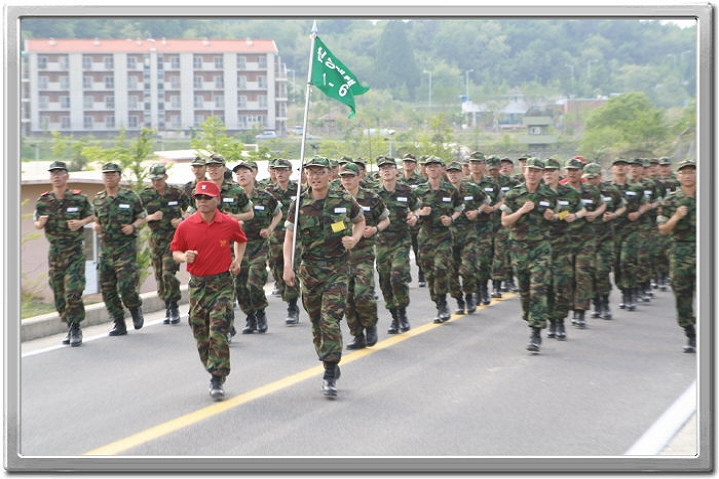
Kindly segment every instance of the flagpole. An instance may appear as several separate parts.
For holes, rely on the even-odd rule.
[[[317,23],[314,19],[311,31],[311,45],[306,85],[305,102],[302,135],[300,153],[300,165],[299,178],[297,182],[297,191],[295,201],[294,230],[292,248],[291,263],[294,270],[295,266],[295,255],[297,238],[299,231],[298,226],[298,222],[300,206],[302,182],[302,172],[304,168],[305,147],[307,131],[309,104],[313,62],[314,60],[315,40],[317,33]]]

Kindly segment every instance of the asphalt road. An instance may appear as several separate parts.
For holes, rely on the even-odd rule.
[[[675,322],[672,292],[657,292],[652,302],[640,304],[634,313],[618,309],[616,295],[611,299],[615,320],[588,319],[588,327],[582,331],[569,326],[567,342],[544,338],[540,354],[526,352],[529,330],[521,319],[518,295],[510,293],[470,315],[455,315],[444,325],[431,324],[435,311],[426,289],[413,284],[409,315],[412,331],[398,335],[385,334],[390,319],[380,300],[380,341],[373,347],[343,355],[338,399],[326,400],[320,391],[322,368],[314,353],[307,316],[303,310],[299,326],[284,326],[285,306],[278,297],[270,297],[268,333],[236,336],[231,345],[232,371],[226,383],[226,401],[213,403],[208,393],[209,377],[200,364],[185,315],[180,325],[162,325],[163,312],[146,313],[146,327],[119,338],[106,337],[109,325],[86,328],[82,347],[60,346],[62,334],[22,344],[21,378],[20,447],[23,456],[43,457],[78,456],[77,468],[91,456],[132,458],[138,470],[152,466],[151,459],[174,457],[154,466],[195,470],[181,459],[211,457],[207,470],[247,468],[279,467],[310,468],[321,458],[345,458],[342,467],[392,469],[385,458],[433,458],[425,469],[463,467],[462,459],[483,458],[485,468],[524,467],[523,457],[547,459],[549,468],[557,458],[589,457],[597,460],[624,455],[697,379],[698,355],[681,353],[685,338]],[[240,330],[245,320],[238,310],[236,324]],[[343,323],[346,342],[352,339]]]

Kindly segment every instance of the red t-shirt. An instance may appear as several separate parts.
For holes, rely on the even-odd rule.
[[[228,271],[232,261],[231,242],[246,242],[247,240],[241,226],[237,220],[217,210],[212,222],[206,224],[198,211],[180,223],[177,228],[170,246],[170,251],[181,251],[194,250],[198,253],[193,263],[187,263],[187,271],[191,274],[197,276],[208,276]]]

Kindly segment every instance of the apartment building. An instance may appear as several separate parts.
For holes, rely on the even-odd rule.
[[[273,40],[251,39],[233,40],[193,39],[33,39],[25,40],[22,55],[22,93],[21,132],[26,136],[53,131],[76,134],[92,134],[97,137],[115,136],[121,128],[130,133],[149,127],[166,136],[187,136],[208,118],[213,116],[221,119],[230,133],[258,128],[262,130],[274,130],[279,134],[286,132],[287,108],[287,72]]]

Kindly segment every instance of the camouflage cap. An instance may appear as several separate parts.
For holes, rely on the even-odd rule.
[[[597,163],[590,163],[584,166],[582,178],[593,178],[601,175],[602,171],[601,165]]]
[[[350,162],[353,162],[353,159],[351,157],[344,155],[337,160],[337,161],[340,166]]]
[[[648,160],[649,164],[659,164],[659,159],[657,158],[651,158]]]
[[[558,169],[560,168],[560,164],[556,159],[550,158],[548,158],[544,160],[544,169]]]
[[[542,169],[542,171],[545,167],[545,166],[544,162],[540,159],[535,157],[528,157],[524,166],[526,167],[524,168]]]
[[[338,174],[340,176],[355,176],[359,175],[359,169],[357,165],[357,164],[348,162],[342,166]]]
[[[282,169],[287,168],[291,169],[292,165],[290,161],[286,159],[277,158],[274,161],[270,166],[271,169]]]
[[[470,153],[468,160],[471,162],[474,162],[485,163],[486,161],[485,155],[481,152],[477,151],[473,151],[475,152]]]
[[[643,159],[642,162],[643,167],[647,168],[647,167],[651,166],[651,163],[649,159]]]
[[[163,179],[166,174],[166,167],[162,164],[155,164],[150,167],[149,172],[149,176],[151,180],[156,180]]]
[[[206,166],[206,159],[199,156],[198,156],[193,159],[194,160],[190,163],[192,167],[193,166]]]
[[[393,157],[382,156],[377,159],[377,166],[380,167],[384,165],[391,165],[396,167],[397,165],[396,161]]]
[[[640,158],[636,158],[634,159],[629,161],[628,164],[632,166],[644,166],[644,160]]]
[[[231,169],[235,174],[241,168],[245,168],[251,170],[257,171],[258,168],[256,163],[253,161],[241,161]]]
[[[501,164],[502,163],[508,163],[513,165],[514,164],[513,160],[507,157],[500,159]]]
[[[414,154],[410,153],[407,153],[403,155],[403,161],[409,161],[416,162],[416,157]]]
[[[216,153],[214,153],[207,159],[206,160],[206,165],[215,164],[220,164],[224,166],[226,163],[225,158],[220,155]]]
[[[581,160],[576,157],[574,157],[567,160],[566,160],[564,168],[567,169],[582,169],[586,166],[585,165]]]
[[[114,162],[108,162],[103,165],[102,169],[102,173],[111,172],[116,172],[121,173],[122,171],[121,167],[116,163]]]
[[[499,169],[501,165],[501,161],[499,157],[497,156],[490,156],[490,157],[486,159],[487,169]]]
[[[352,163],[356,165],[365,169],[366,169],[367,160],[364,159],[359,157],[353,160],[352,159]]]
[[[321,167],[330,168],[330,161],[329,159],[325,157],[324,157],[317,156],[313,157],[304,164],[304,167],[318,166]]]
[[[672,161],[671,159],[667,157],[664,157],[659,160],[659,164],[662,165],[671,165]]]
[[[462,165],[460,162],[456,161],[452,161],[446,166],[446,170],[449,171],[462,171]]]
[[[677,170],[678,171],[683,170],[681,169],[692,167],[692,168],[696,168],[696,164],[694,160],[691,160],[687,159],[689,160],[684,160],[678,163]]]
[[[68,170],[66,163],[62,161],[55,161],[50,164],[48,171],[61,170],[69,171]]]
[[[629,164],[629,161],[623,158],[616,158],[612,161],[612,165],[621,163],[625,164]]]
[[[440,158],[436,156],[430,156],[424,160],[424,164],[426,165],[433,164],[439,164],[443,166],[445,165],[445,161]]]

